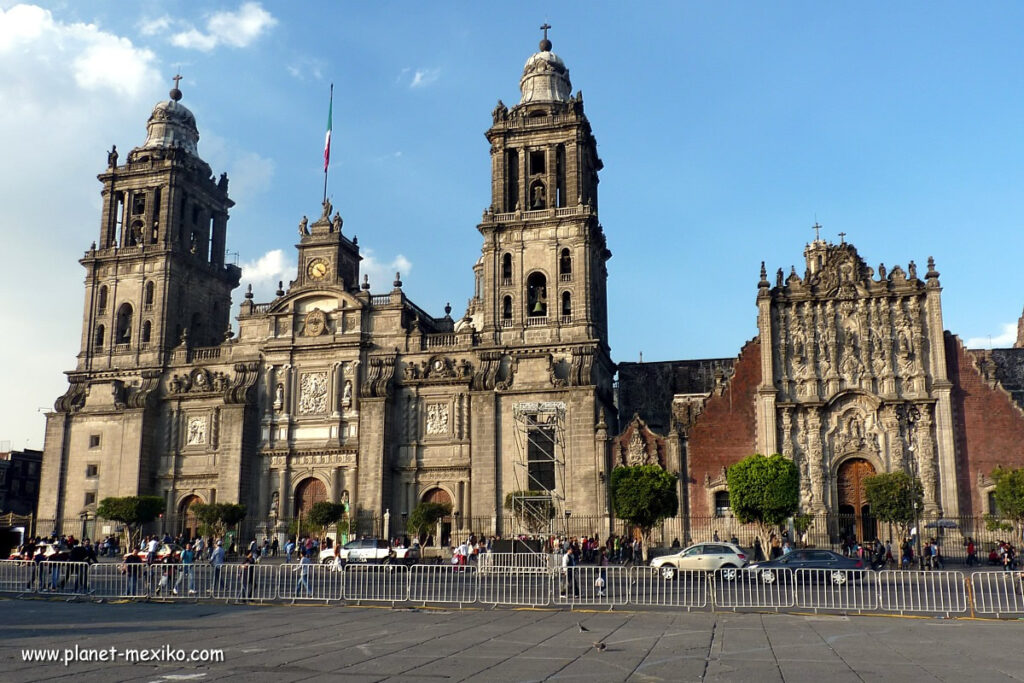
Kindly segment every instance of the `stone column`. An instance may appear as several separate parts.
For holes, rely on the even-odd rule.
[[[924,509],[926,514],[942,515],[942,511],[937,496],[937,489],[938,479],[935,458],[935,451],[932,433],[933,422],[931,414],[932,407],[928,405],[921,405],[919,418],[916,425],[916,434],[917,446],[916,453],[920,475],[924,491]]]
[[[819,407],[809,407],[807,417],[808,445],[808,470],[811,483],[811,508],[814,513],[825,513],[827,508],[826,504],[825,477],[823,466],[823,447],[821,439],[821,416]]]
[[[763,287],[758,290],[758,323],[761,359],[761,382],[757,391],[757,451],[767,455],[778,451],[776,436],[777,430],[775,409],[776,395],[774,380],[772,349],[773,331],[770,311],[771,303],[770,289]]]

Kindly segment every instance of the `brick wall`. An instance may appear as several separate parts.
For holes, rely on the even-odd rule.
[[[733,367],[735,372],[721,395],[713,395],[708,399],[703,412],[690,432],[688,442],[688,458],[690,515],[714,514],[705,485],[705,474],[714,479],[721,476],[722,469],[754,453],[756,441],[756,420],[755,403],[756,391],[761,379],[760,342],[753,339],[745,345]]]
[[[977,489],[978,473],[988,476],[997,464],[1012,467],[1024,467],[1024,414],[1012,400],[1010,394],[999,385],[993,386],[975,367],[971,355],[956,336],[947,333],[945,339],[949,378],[955,384],[952,395],[958,468],[961,512],[965,514],[983,514],[988,512],[986,499]]]

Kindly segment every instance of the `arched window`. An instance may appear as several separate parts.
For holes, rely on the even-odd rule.
[[[714,505],[716,517],[724,517],[731,514],[731,509],[729,493],[725,490],[715,492]]]
[[[131,334],[133,311],[130,304],[124,303],[118,308],[117,319],[114,344],[128,344],[131,340]]]
[[[151,340],[151,321],[147,320],[143,323],[141,335],[141,343],[148,344]]]
[[[561,315],[564,321],[568,321],[572,316],[571,293],[566,291],[562,293],[561,302]]]
[[[512,307],[512,296],[505,296],[503,300],[502,315],[503,326],[507,326],[511,324],[513,312]]]
[[[506,286],[511,285],[512,275],[512,257],[510,253],[505,253],[502,258],[502,285]]]
[[[567,281],[571,280],[572,274],[572,261],[569,249],[566,248],[561,251],[559,262],[559,271],[562,281]]]
[[[106,285],[100,287],[98,298],[98,308],[100,313],[105,312],[108,302],[108,289]]]
[[[533,318],[546,317],[547,311],[546,278],[541,272],[534,272],[527,278],[527,289],[528,315]]]
[[[103,347],[105,338],[105,330],[104,325],[99,325],[96,329],[94,341],[94,346],[98,348]]]
[[[144,304],[145,310],[150,310],[154,302],[154,294],[155,286],[153,282],[149,280],[145,287],[144,300]]]

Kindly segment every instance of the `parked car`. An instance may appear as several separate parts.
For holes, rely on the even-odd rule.
[[[342,546],[339,551],[339,555],[343,562],[350,563],[382,563],[388,561],[397,561],[409,564],[414,563],[418,558],[418,550],[401,547],[393,547],[384,539],[363,538],[350,541]],[[320,550],[319,561],[324,564],[328,564],[334,561],[334,548]]]
[[[155,557],[155,561],[161,562],[170,555],[175,560],[180,560],[181,553],[184,548],[174,543],[161,543],[158,548]],[[132,554],[136,555],[145,563],[148,553],[146,550],[139,550],[135,552],[126,554],[125,557]]]
[[[747,577],[757,579],[765,583],[772,583],[789,578],[795,580],[799,575],[783,570],[811,569],[828,571],[808,573],[807,577],[813,580],[825,576],[834,585],[843,585],[848,581],[861,579],[867,570],[862,559],[845,557],[830,550],[814,549],[796,550],[773,560],[749,564]]]
[[[711,572],[724,568],[723,578],[727,580],[735,579],[737,570],[747,565],[748,557],[745,551],[738,546],[731,543],[721,542],[717,543],[705,543],[693,545],[673,554],[661,556],[651,560],[650,566],[659,569],[661,577],[666,580],[674,580],[679,571],[700,570]]]

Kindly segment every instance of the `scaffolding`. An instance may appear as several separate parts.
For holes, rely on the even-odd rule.
[[[568,519],[571,512],[566,508],[565,499],[566,484],[565,477],[565,422],[566,408],[564,402],[527,402],[514,404],[515,431],[517,450],[517,456],[514,464],[515,490],[508,494],[506,506],[510,511],[520,533],[531,534],[568,533]]]

